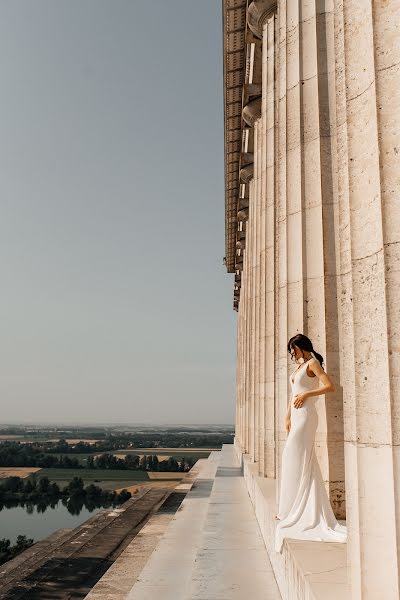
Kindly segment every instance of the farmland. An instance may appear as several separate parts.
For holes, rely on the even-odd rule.
[[[37,467],[0,467],[0,480],[9,477],[16,477],[25,478],[34,473],[41,471],[41,469]]]
[[[61,469],[43,468],[36,476],[47,476],[51,482],[57,483],[60,487],[64,486],[76,476],[81,477],[85,485],[93,483],[105,490],[110,490],[126,488],[139,484],[152,484],[147,472],[141,471],[126,471],[107,469],[87,469],[83,470],[77,469]],[[184,474],[180,473],[169,473],[171,480],[176,474],[176,483],[181,479]],[[33,473],[29,478],[36,477]]]

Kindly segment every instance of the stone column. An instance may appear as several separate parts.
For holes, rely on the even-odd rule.
[[[261,110],[260,128],[261,136],[260,161],[260,200],[261,204],[260,219],[260,329],[259,333],[260,339],[260,449],[259,476],[265,476],[265,460],[266,428],[268,425],[268,416],[266,413],[266,394],[265,377],[266,355],[265,335],[266,319],[266,256],[265,252],[266,240],[266,154],[267,150],[266,137],[266,79],[266,65],[267,47],[263,37],[262,46],[262,87]]]
[[[260,151],[261,137],[260,120],[254,124],[254,254],[253,258],[254,286],[255,291],[254,296],[254,383],[255,425],[254,461],[259,462],[260,422],[260,323],[260,223],[260,214],[261,210],[260,191]]]
[[[290,336],[305,329],[305,316],[304,251],[303,228],[302,195],[302,167],[301,144],[300,93],[300,53],[299,30],[299,2],[288,1],[286,5],[287,9],[286,81],[287,88],[286,99],[287,123],[286,129],[287,135],[287,164],[291,166],[287,170],[287,278],[288,292],[287,305],[287,314],[288,332]]]
[[[257,215],[260,208],[258,192],[258,168],[255,162],[249,171],[247,178],[249,182],[249,215],[247,224],[246,243],[246,251],[250,293],[248,298],[249,312],[249,334],[250,358],[248,367],[249,373],[249,395],[250,415],[249,420],[250,444],[249,453],[254,461],[258,458],[258,436],[259,410],[258,397],[259,385],[258,366],[257,368],[259,346],[258,342],[259,328],[259,297],[260,293],[259,276],[259,269],[257,269],[257,256],[259,240],[258,231],[259,219]],[[261,100],[255,99],[248,103],[243,110],[243,118],[248,127],[252,128],[261,115]],[[257,161],[257,134],[253,128],[254,146],[254,160]]]
[[[289,398],[288,377],[288,355],[286,347],[288,338],[287,315],[288,298],[287,277],[287,250],[288,246],[287,235],[287,197],[286,193],[287,185],[286,181],[287,175],[287,139],[286,135],[287,125],[286,90],[286,47],[287,43],[286,28],[286,0],[281,0],[278,5],[278,30],[276,67],[277,71],[278,105],[277,104],[278,122],[277,149],[277,190],[276,213],[277,247],[277,288],[275,292],[277,312],[276,317],[276,342],[277,362],[275,414],[275,454],[276,474],[278,485],[276,486],[277,502],[279,498],[280,460],[287,435],[285,429],[285,417]]]
[[[243,399],[244,392],[243,388],[244,378],[244,363],[243,358],[244,336],[243,327],[244,329],[244,291],[242,287],[238,311],[237,340],[238,345],[237,350],[237,371],[236,375],[237,381],[237,402],[236,406],[237,416],[237,421],[235,434],[242,449],[244,446],[244,432],[243,413],[244,397]]]
[[[320,167],[322,210],[323,260],[324,282],[324,332],[320,341],[326,362],[326,368],[336,385],[336,393],[330,393],[324,407],[324,420],[326,427],[318,432],[317,443],[322,450],[319,454],[321,468],[327,482],[327,489],[336,517],[344,520],[346,514],[344,482],[344,434],[343,411],[343,394],[340,382],[339,313],[338,294],[338,274],[340,270],[337,215],[338,199],[337,182],[336,115],[335,50],[334,7],[331,0],[316,4],[316,41],[318,89]]]
[[[256,461],[259,462],[262,451],[261,442],[263,438],[263,426],[262,424],[263,418],[262,381],[261,376],[262,371],[261,364],[262,331],[261,322],[262,303],[261,286],[261,250],[263,241],[261,237],[262,189],[262,151],[263,135],[262,120],[260,119],[254,124],[254,175],[256,190],[256,280],[257,291],[256,300],[256,372],[257,379],[256,398],[257,433],[256,446]]]
[[[246,403],[245,412],[245,419],[246,425],[245,429],[246,435],[246,442],[245,447],[246,453],[250,453],[251,441],[251,416],[250,393],[251,378],[250,361],[250,353],[251,347],[250,343],[251,337],[251,307],[250,303],[251,293],[250,261],[251,251],[251,228],[249,219],[246,224],[246,250],[244,258],[243,273],[245,280],[245,291],[246,337],[245,368],[245,399]],[[250,201],[250,192],[249,194],[249,203]],[[250,203],[249,205],[249,213],[250,211]]]
[[[346,467],[346,493],[348,498],[348,519],[349,533],[348,556],[351,575],[352,598],[366,600],[383,597],[392,600],[399,598],[395,497],[391,392],[389,380],[390,368],[388,342],[387,299],[385,275],[384,232],[390,235],[390,231],[384,227],[380,176],[385,174],[386,156],[380,166],[380,143],[386,144],[388,139],[377,114],[377,86],[386,77],[375,69],[384,59],[382,53],[375,66],[375,44],[378,40],[374,25],[381,31],[388,15],[385,8],[386,2],[374,2],[375,15],[370,0],[347,0],[343,5],[344,52],[349,190],[349,213],[352,278],[352,324],[354,340],[354,368],[355,394],[345,399],[345,415],[348,426],[345,445]],[[337,11],[343,6],[339,1]],[[394,171],[389,168],[386,174]]]
[[[373,3],[376,85],[381,192],[383,215],[383,232],[386,294],[389,373],[391,404],[391,417],[396,537],[398,575],[400,570],[400,413],[400,351],[398,341],[400,321],[400,279],[399,275],[400,255],[400,211],[399,206],[400,172],[399,156],[400,150],[400,47],[399,38],[400,16],[400,0],[392,0],[388,3],[381,1]],[[391,561],[396,562],[394,555]]]
[[[301,113],[300,117],[301,139],[301,184],[302,206],[301,240],[303,256],[304,304],[304,322],[302,332],[310,337],[315,347],[325,356],[327,344],[326,338],[325,303],[324,243],[322,205],[320,138],[318,72],[316,25],[316,4],[301,0],[300,4],[299,25],[300,85],[299,83]],[[329,480],[327,448],[327,428],[324,399],[320,398],[316,405],[318,416],[318,429],[316,435],[316,452],[324,479]],[[336,295],[332,302],[336,306]],[[329,195],[329,190],[323,190]]]
[[[254,179],[250,182],[249,191],[249,203],[248,236],[247,267],[248,271],[249,285],[248,307],[249,311],[249,326],[248,330],[249,356],[248,366],[249,382],[249,447],[248,451],[253,461],[255,454],[255,377],[254,366],[255,344],[255,298],[254,265],[254,246],[255,239],[254,226],[255,198]]]
[[[332,226],[334,219],[333,203],[334,197],[331,140],[331,123],[329,91],[334,85],[333,34],[333,16],[329,2],[318,3],[318,12],[315,3],[304,0],[300,2],[299,26],[300,40],[299,46],[300,60],[300,100],[301,162],[302,230],[304,317],[303,331],[311,338],[316,349],[324,355],[327,370],[336,381],[339,377],[339,364],[335,232]],[[322,397],[316,405],[319,416],[318,430],[316,436],[316,452],[327,489],[338,517],[344,518],[344,468],[342,399],[340,391],[336,395],[330,394],[326,403]]]
[[[235,438],[240,441],[240,319],[238,317],[237,322],[236,352],[236,399],[235,408],[236,406],[235,415]]]
[[[275,177],[274,170],[274,116],[275,112],[274,103],[274,45],[275,41],[274,28],[274,15],[277,3],[273,0],[253,0],[248,9],[248,25],[254,35],[262,41],[261,74],[261,85],[262,97],[260,105],[260,120],[256,126],[258,141],[255,145],[257,177],[257,194],[260,204],[258,232],[262,243],[257,249],[260,259],[261,276],[259,282],[261,300],[260,325],[263,329],[259,332],[260,346],[260,396],[260,402],[262,413],[261,421],[263,429],[260,441],[262,458],[259,467],[260,474],[274,477],[274,371],[275,367],[274,348],[275,304],[274,295],[275,291],[274,244],[275,239],[274,204]]]
[[[273,11],[268,17],[263,27],[263,42],[266,47],[266,56],[264,91],[266,99],[266,196],[265,219],[265,249],[266,283],[265,308],[266,312],[265,327],[265,346],[266,350],[265,367],[265,393],[266,428],[264,453],[265,451],[265,476],[275,478],[275,141],[274,137],[275,113],[275,16]]]

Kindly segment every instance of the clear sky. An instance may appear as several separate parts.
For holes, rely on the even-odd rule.
[[[222,17],[221,0],[0,0],[0,246],[1,250],[0,339],[0,422],[233,423],[235,397],[236,314],[232,309],[233,280],[222,264],[224,253]]]

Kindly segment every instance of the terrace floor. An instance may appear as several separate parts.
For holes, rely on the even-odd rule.
[[[212,452],[207,460],[203,460],[193,485],[174,516],[163,524],[161,515],[155,514],[86,598],[91,600],[242,600],[247,597],[257,600],[280,600],[281,598],[259,527],[233,445],[224,445],[221,452]]]

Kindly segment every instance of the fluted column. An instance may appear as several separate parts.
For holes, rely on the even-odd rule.
[[[275,141],[274,137],[275,113],[275,16],[273,12],[264,24],[263,31],[264,44],[267,50],[266,55],[264,90],[266,101],[266,202],[264,220],[265,218],[265,251],[266,281],[265,308],[266,312],[265,327],[265,346],[266,350],[265,367],[265,395],[266,429],[264,450],[265,454],[265,473],[267,477],[275,478]]]
[[[235,418],[235,438],[239,440],[240,438],[240,375],[240,316],[237,320],[236,346],[236,384],[235,391],[236,389]]]
[[[245,329],[246,348],[245,353],[245,432],[245,447],[246,453],[250,453],[251,435],[250,427],[251,423],[250,414],[251,416],[250,395],[250,373],[250,350],[251,328],[251,323],[250,298],[251,290],[250,286],[251,282],[250,263],[251,239],[251,231],[250,222],[247,220],[246,239],[246,250],[244,258],[243,273],[245,280],[245,320],[246,324]]]
[[[286,129],[287,139],[287,165],[291,165],[287,170],[287,279],[287,306],[288,310],[287,319],[289,336],[305,330],[304,279],[304,251],[303,228],[302,193],[301,126],[300,103],[300,53],[299,30],[299,2],[288,1],[286,5],[287,11],[286,17],[287,21],[286,72],[286,84],[287,88],[286,99],[287,121]]]
[[[400,169],[398,156],[400,145],[400,49],[399,38],[400,16],[400,0],[391,0],[391,2],[374,2],[373,7],[375,56],[378,136],[380,163],[381,193],[383,212],[383,235],[385,263],[386,303],[387,308],[389,372],[391,403],[391,415],[394,491],[398,576],[400,569],[400,352],[398,342],[400,322],[400,279],[399,275],[400,255],[400,212],[399,207]],[[392,561],[396,562],[394,555]]]
[[[263,435],[262,416],[263,411],[262,398],[261,363],[261,345],[262,339],[261,316],[261,305],[262,301],[261,292],[261,249],[262,245],[261,232],[262,190],[262,145],[263,139],[262,120],[258,119],[254,126],[254,172],[256,207],[256,238],[255,251],[256,295],[256,317],[255,330],[256,352],[255,366],[256,370],[256,379],[257,383],[255,400],[256,404],[256,448],[255,461],[260,462],[261,439]]]
[[[356,342],[354,337],[353,298],[353,281],[351,251],[349,170],[349,160],[347,136],[346,77],[343,2],[340,0],[335,2],[334,20],[336,100],[336,132],[337,212],[337,232],[339,256],[339,287],[338,292],[340,347],[340,383],[343,388],[344,404],[344,430],[346,465],[346,505],[348,534],[347,551],[347,564],[353,589],[360,587],[359,574],[361,569],[358,539],[358,477],[347,476],[352,467],[346,447],[356,428],[355,395],[354,347]]]
[[[255,454],[255,373],[254,366],[255,344],[255,287],[254,258],[255,234],[254,229],[255,207],[255,197],[254,178],[249,185],[249,201],[248,238],[247,264],[249,284],[248,287],[249,291],[248,302],[248,342],[249,346],[248,359],[249,391],[249,446],[248,451],[253,461]]]
[[[388,299],[390,292],[386,292],[386,279],[384,239],[391,230],[386,228],[385,209],[381,203],[384,196],[385,167],[387,157],[382,156],[380,165],[380,143],[385,145],[392,136],[386,137],[380,116],[378,97],[382,100],[379,85],[386,76],[379,72],[379,63],[392,59],[377,52],[375,60],[375,44],[388,14],[383,2],[376,2],[372,5],[370,0],[347,0],[343,5],[338,1],[337,13],[343,10],[344,56],[349,199],[349,213],[352,284],[351,295],[355,393],[348,396],[345,386],[346,458],[346,494],[349,499],[347,508],[349,532],[348,557],[351,576],[352,598],[366,600],[383,597],[392,600],[399,597],[399,586],[397,552],[396,494],[394,477],[395,465],[392,447],[393,439],[393,409],[397,404],[391,404],[390,367],[388,340]],[[396,108],[387,96],[386,107]],[[394,172],[389,166],[386,175]],[[337,15],[337,26],[342,17]]]
[[[334,194],[333,181],[334,169],[331,144],[331,112],[329,92],[334,86],[333,34],[333,14],[328,3],[317,4],[301,0],[299,17],[300,37],[299,49],[300,57],[300,99],[302,223],[301,228],[303,255],[304,332],[312,339],[315,347],[324,355],[327,369],[335,381],[339,378],[338,319],[337,308],[336,260],[335,230],[332,226],[334,219]],[[336,395],[331,394],[326,402],[323,397],[316,405],[319,416],[316,438],[316,452],[327,489],[337,516],[341,518],[345,516],[343,499],[344,493],[343,426],[342,400],[340,390]]]
[[[266,429],[268,425],[268,416],[266,412],[266,390],[265,379],[266,357],[265,331],[266,323],[266,256],[265,252],[266,242],[266,154],[267,150],[266,135],[266,87],[265,83],[266,79],[266,66],[267,46],[263,36],[262,47],[262,88],[261,111],[260,128],[261,136],[260,161],[260,199],[261,203],[260,220],[260,329],[259,333],[260,341],[260,449],[259,476],[265,476],[265,457]]]
[[[244,299],[243,288],[241,291],[241,296],[238,310],[237,329],[237,363],[236,370],[237,391],[236,414],[236,424],[235,435],[242,449],[244,447],[243,434],[244,425],[243,420],[243,415],[244,397],[243,399],[244,367],[243,355],[244,339],[243,331],[244,323]]]
[[[304,288],[304,321],[303,330],[312,340],[316,349],[326,356],[327,341],[326,336],[324,273],[325,264],[323,227],[321,171],[318,73],[316,25],[316,3],[301,0],[300,5],[299,24],[300,42],[299,46],[300,64],[300,99],[301,111],[300,124],[301,130],[302,212],[301,234],[304,256],[303,272]],[[327,424],[324,398],[320,398],[316,405],[318,416],[318,428],[316,434],[316,452],[324,479],[329,479],[327,448]],[[330,190],[324,190],[328,196]],[[330,135],[329,127],[326,133]],[[336,303],[335,295],[332,300]]]
[[[255,379],[256,383],[255,390],[255,461],[259,462],[260,452],[260,418],[261,412],[260,399],[261,395],[260,390],[260,336],[261,332],[260,323],[260,305],[261,297],[260,290],[261,286],[260,267],[260,255],[261,239],[260,234],[261,224],[261,150],[262,134],[261,121],[259,118],[254,125],[254,176],[255,198],[255,221],[254,225],[255,229],[254,259],[255,303],[255,329],[254,333],[255,339],[255,355],[254,359]]]
[[[336,130],[336,98],[334,5],[331,1],[316,5],[316,50],[317,54],[319,129],[321,196],[322,204],[321,209],[323,248],[322,268],[324,275],[324,331],[320,340],[321,348],[326,360],[326,367],[336,386],[336,392],[329,394],[324,406],[324,428],[317,433],[317,443],[322,451],[319,455],[322,472],[328,484],[327,488],[333,508],[337,518],[344,519],[346,515],[345,499],[343,393],[340,378],[339,301],[338,273],[340,269],[338,234],[338,200]]]
[[[287,166],[287,139],[286,135],[287,123],[287,115],[286,100],[287,96],[286,71],[286,46],[287,42],[286,29],[286,0],[281,0],[278,5],[277,74],[278,102],[277,108],[278,118],[277,147],[277,191],[276,214],[277,246],[277,279],[276,300],[277,311],[276,318],[276,346],[277,358],[275,436],[276,441],[275,452],[276,476],[279,484],[276,486],[277,500],[279,499],[280,463],[283,449],[287,436],[285,429],[285,417],[289,398],[288,377],[288,355],[286,346],[288,338],[288,325],[287,310],[288,302],[287,269],[288,262],[287,257],[288,244],[287,239]]]

